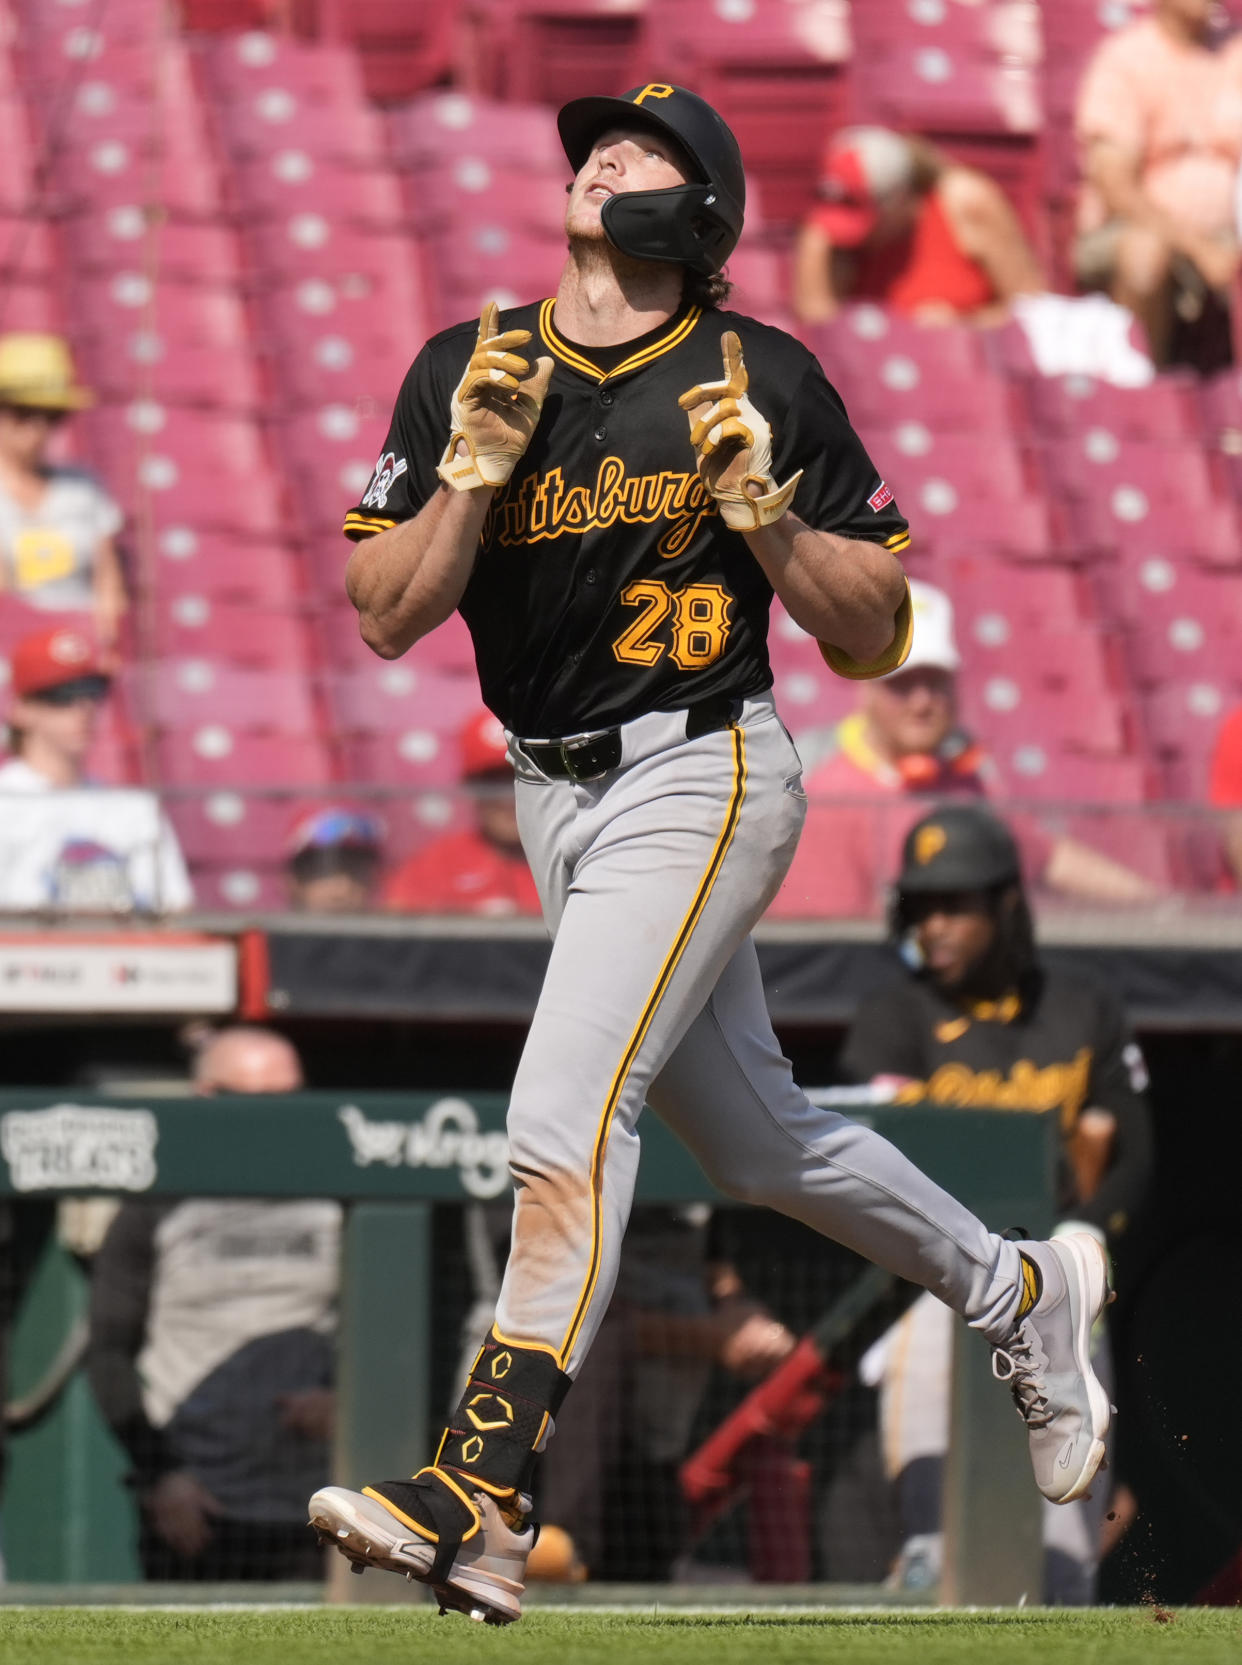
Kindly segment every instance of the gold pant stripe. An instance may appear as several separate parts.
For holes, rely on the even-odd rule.
[[[649,996],[614,1077],[602,1111],[594,1147],[591,1170],[592,1210],[592,1252],[583,1289],[559,1354],[560,1366],[564,1369],[588,1311],[598,1277],[602,1251],[600,1222],[603,1170],[612,1119],[630,1071],[679,962],[707,902],[737,828],[746,791],[746,765],[744,732],[733,726],[734,783],[724,821],[706,871]]]

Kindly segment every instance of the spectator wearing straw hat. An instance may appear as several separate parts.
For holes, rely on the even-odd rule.
[[[57,336],[16,332],[0,337],[0,587],[28,604],[46,609],[90,611],[101,644],[112,647],[127,600],[115,539],[122,525],[122,512],[95,479],[79,468],[51,460],[51,441],[56,430],[68,417],[94,401],[91,392],[77,383],[67,344]]]
[[[170,912],[186,910],[194,900],[181,850],[154,794],[137,788],[104,788],[92,784],[85,771],[101,708],[111,691],[110,673],[96,642],[76,628],[63,625],[20,641],[11,659],[11,702],[7,717],[12,755],[0,768],[0,912],[45,911],[85,913]]]
[[[489,711],[481,711],[464,725],[460,735],[461,776],[463,788],[472,801],[473,825],[461,831],[444,835],[411,857],[393,875],[384,894],[388,907],[401,911],[486,914],[490,915],[539,914],[538,894],[518,834],[512,769],[508,762],[504,729]]]

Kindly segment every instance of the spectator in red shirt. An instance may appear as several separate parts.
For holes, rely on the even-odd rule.
[[[882,910],[889,872],[895,871],[904,837],[933,801],[996,795],[996,771],[984,748],[959,725],[956,680],[962,662],[954,637],[952,607],[947,595],[927,583],[911,580],[914,634],[910,655],[900,671],[861,686],[861,705],[834,728],[827,756],[807,776],[810,810],[795,859],[769,914],[778,917],[873,917]],[[1144,901],[1157,894],[1147,880],[1070,836],[1050,838],[1025,817],[1014,824],[1023,850],[1024,867],[1046,888],[1106,903]]]
[[[541,913],[539,900],[518,834],[512,774],[502,725],[488,712],[482,711],[465,725],[460,735],[462,786],[472,799],[475,820],[472,828],[443,836],[412,856],[394,873],[385,890],[385,905],[398,911],[500,915]]]
[[[846,128],[829,141],[822,164],[818,201],[801,224],[795,251],[793,305],[802,324],[831,321],[846,300],[871,300],[932,325],[966,321],[983,324],[1004,321],[1011,297],[1047,288],[1018,220],[998,184],[977,170],[954,163],[924,140],[877,127]]]
[[[1227,715],[1219,731],[1212,759],[1209,786],[1209,803],[1216,808],[1242,810],[1242,705]],[[1242,815],[1236,814],[1222,819],[1221,837],[1229,873],[1235,882],[1242,879]]]

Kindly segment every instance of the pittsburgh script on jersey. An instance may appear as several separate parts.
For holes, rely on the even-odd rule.
[[[926,1082],[910,1082],[898,1090],[896,1104],[926,1101],[963,1107],[980,1107],[1034,1112],[1059,1109],[1063,1127],[1069,1129],[1085,1101],[1089,1086],[1093,1053],[1090,1047],[1081,1047],[1071,1061],[1040,1066],[1024,1058],[1015,1062],[1006,1078],[997,1069],[974,1070],[964,1062],[953,1061],[938,1065]]]
[[[656,546],[662,558],[678,557],[688,546],[705,518],[717,514],[717,506],[696,473],[671,471],[631,476],[620,458],[611,456],[602,459],[593,484],[566,486],[560,467],[530,474],[506,486],[491,505],[483,533],[484,542],[510,547],[608,528],[617,523],[649,524],[666,519],[670,524]]]

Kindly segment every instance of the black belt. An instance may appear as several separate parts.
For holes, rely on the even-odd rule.
[[[519,739],[516,743],[524,757],[547,777],[585,783],[597,780],[620,765],[622,754],[622,733],[620,727],[555,741],[528,741]],[[688,740],[728,727],[741,712],[743,701],[727,696],[712,696],[687,707],[685,728]]]

